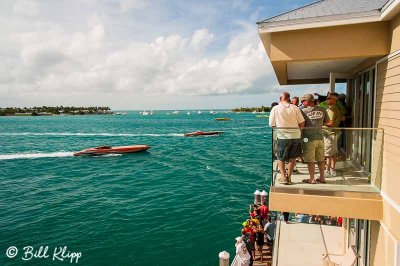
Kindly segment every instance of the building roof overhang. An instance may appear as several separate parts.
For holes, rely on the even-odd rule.
[[[322,16],[299,18],[280,20],[275,18],[258,22],[259,34],[269,57],[280,85],[312,83],[329,83],[329,72],[346,73],[372,58],[382,57],[388,54],[390,50],[390,20],[400,12],[400,0],[390,0],[381,9],[351,13]]]

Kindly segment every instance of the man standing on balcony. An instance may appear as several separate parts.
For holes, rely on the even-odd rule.
[[[337,157],[338,150],[337,145],[338,139],[340,135],[340,131],[336,130],[324,130],[324,138],[325,156],[327,159],[326,175],[330,175],[334,177],[336,176],[336,169],[335,169]],[[336,93],[329,93],[327,97],[327,101],[328,107],[326,110],[328,118],[328,121],[324,125],[328,127],[338,127],[341,121],[342,117],[342,113],[337,105],[338,97]]]
[[[307,183],[314,184],[316,181],[321,183],[325,183],[324,170],[324,140],[322,132],[322,127],[328,120],[325,109],[321,107],[315,105],[314,98],[312,94],[305,94],[301,99],[305,107],[301,110],[305,119],[305,127],[308,128],[303,130],[304,154],[303,153],[304,160],[307,164],[310,177],[309,179],[304,179],[302,183]],[[319,169],[320,177],[315,180],[315,162],[316,160]]]
[[[300,128],[304,127],[305,121],[298,107],[290,103],[290,94],[287,92],[283,92],[280,98],[280,103],[271,110],[269,121],[269,126],[281,128],[276,130],[276,155],[281,176],[280,181],[283,184],[291,184],[291,176],[296,163],[296,158],[300,157],[302,153],[301,134]],[[288,170],[286,174],[285,161],[288,161]]]

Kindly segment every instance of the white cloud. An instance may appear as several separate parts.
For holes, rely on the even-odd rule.
[[[59,103],[68,98],[83,99],[82,94],[92,99],[107,99],[117,105],[117,99],[123,99],[130,95],[141,96],[137,98],[185,97],[215,95],[248,95],[267,92],[276,82],[273,72],[259,38],[255,25],[242,22],[234,24],[236,32],[226,41],[220,43],[221,34],[211,32],[209,28],[196,27],[185,31],[170,30],[171,34],[161,34],[157,37],[146,40],[136,37],[134,31],[130,32],[129,24],[137,22],[133,19],[130,23],[114,25],[116,19],[101,8],[92,3],[86,12],[83,6],[80,11],[86,15],[79,25],[75,25],[75,20],[69,20],[65,23],[45,19],[31,23],[27,20],[12,18],[11,20],[19,29],[9,34],[1,45],[8,51],[7,57],[0,61],[0,98],[12,95],[19,99],[46,95],[46,99],[59,99]],[[121,1],[119,6],[114,6],[114,12],[118,13],[120,8],[126,11],[147,4],[143,1]],[[116,38],[115,29],[120,30],[122,25],[127,28],[123,39]],[[5,31],[0,28],[0,34]]]
[[[145,7],[148,3],[148,1],[146,0],[120,0],[119,5],[122,12],[127,12],[134,9],[139,9]]]
[[[199,29],[195,31],[192,37],[191,42],[191,46],[192,46],[194,50],[202,50],[208,46],[215,38],[215,35],[211,33],[209,33],[209,30],[205,28],[201,29]]]
[[[149,43],[141,43],[131,42],[127,47],[109,52],[102,46],[105,35],[104,29],[100,24],[84,32],[77,32],[71,33],[52,31],[48,32],[23,34],[22,38],[21,56],[24,68],[31,75],[27,79],[37,84],[30,86],[35,93],[42,91],[59,93],[65,91],[69,93],[92,92],[128,92],[143,93],[147,95],[160,95],[164,94],[179,95],[205,95],[237,93],[245,93],[251,91],[257,81],[268,76],[269,69],[267,63],[265,52],[255,32],[251,33],[246,31],[233,37],[227,47],[226,52],[216,56],[195,55],[194,50],[197,50],[201,42],[197,42],[197,46],[193,45],[193,36],[190,43],[188,38],[177,34],[160,37]],[[201,31],[206,33],[205,37],[211,35],[206,31]],[[199,30],[192,35],[199,35]]]
[[[14,10],[15,14],[22,16],[34,16],[39,14],[40,13],[40,9],[37,2],[26,0],[20,0],[15,3],[13,7],[13,12]]]

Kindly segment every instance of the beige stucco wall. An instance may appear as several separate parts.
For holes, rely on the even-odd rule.
[[[382,200],[377,198],[355,197],[338,197],[315,195],[307,195],[299,193],[282,193],[276,192],[274,188],[271,189],[269,198],[270,202],[270,209],[276,211],[286,211],[296,213],[316,214],[329,216],[342,217],[361,219],[379,220],[382,219]]]
[[[400,14],[398,14],[392,19],[391,24],[391,33],[392,31],[391,45],[390,52],[392,53],[395,51],[400,49]]]
[[[330,27],[280,32],[272,33],[271,38],[271,61],[303,61],[333,59],[341,59],[357,57],[369,57],[378,56],[383,54],[387,54],[389,49],[388,45],[390,36],[389,31],[389,24],[386,22],[376,22],[374,23],[369,23]]]
[[[395,257],[395,243],[391,237],[387,233],[381,225],[380,227],[380,223],[375,221],[371,223],[371,230],[370,261],[370,265],[377,266],[384,266],[395,265],[394,259]]]

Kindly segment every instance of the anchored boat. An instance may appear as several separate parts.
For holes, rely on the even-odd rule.
[[[72,155],[77,156],[95,156],[111,154],[117,154],[134,153],[148,150],[151,147],[147,145],[135,145],[131,146],[119,146],[115,147],[105,146],[100,146],[98,147],[85,149],[81,151],[77,152]]]
[[[197,132],[193,132],[184,134],[184,136],[189,137],[205,136],[212,135],[219,135],[225,133],[222,131],[214,131],[210,132],[196,131]]]

